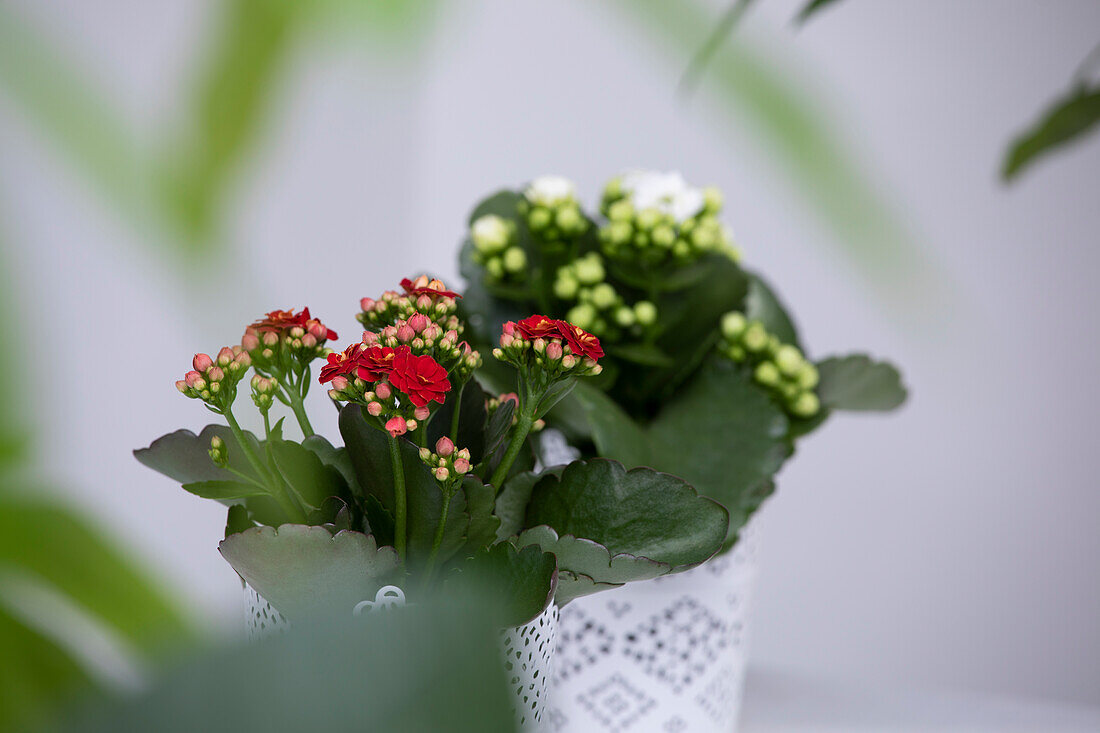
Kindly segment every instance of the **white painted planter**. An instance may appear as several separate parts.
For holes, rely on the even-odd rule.
[[[595,733],[730,733],[737,730],[748,651],[748,620],[756,572],[756,537],[751,524],[733,551],[689,571],[575,600],[562,609],[550,709],[545,718],[544,730]]]
[[[538,731],[546,713],[559,621],[559,609],[552,603],[548,609],[528,624],[500,632],[501,647],[510,686],[515,696],[513,707],[517,720],[524,731]],[[245,627],[248,640],[254,641],[267,635],[282,633],[289,628],[289,622],[249,585],[245,584]],[[398,602],[396,595],[383,589],[374,600],[359,605],[373,613],[404,604],[403,594]]]

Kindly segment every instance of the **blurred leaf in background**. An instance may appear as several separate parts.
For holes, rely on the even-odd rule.
[[[0,731],[15,730],[55,704],[81,691],[131,686],[170,649],[195,639],[195,633],[167,596],[130,560],[130,555],[105,538],[97,528],[67,506],[57,493],[43,488],[41,467],[33,464],[30,451],[33,428],[22,395],[21,367],[12,348],[0,350],[0,469]],[[22,322],[17,316],[14,273],[7,261],[7,251],[0,240],[0,343],[19,343],[11,325]]]
[[[436,601],[337,622],[304,624],[281,637],[269,638],[256,645],[212,651],[172,670],[143,694],[78,708],[66,721],[50,729],[82,733],[114,733],[118,731],[156,731],[160,733],[236,733],[253,730],[269,733],[311,731],[391,731],[403,733],[501,733],[517,729],[510,706],[514,694],[508,689],[499,636],[488,620],[492,615],[485,599]]]
[[[1011,143],[1002,167],[1002,175],[1005,181],[1012,181],[1039,159],[1073,142],[1080,141],[1100,124],[1100,83],[1087,77],[1092,68],[1100,59],[1100,45],[1086,57],[1079,68],[1068,92],[1054,102],[1032,126]]]

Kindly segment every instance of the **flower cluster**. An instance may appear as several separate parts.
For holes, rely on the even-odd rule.
[[[566,313],[566,320],[603,338],[618,341],[625,334],[635,337],[642,337],[657,321],[657,308],[649,301],[638,301],[632,306],[628,304],[611,283],[605,281],[606,273],[601,255],[595,251],[589,253],[559,268],[553,286],[555,296],[561,300],[575,303]]]
[[[455,330],[460,336],[464,327],[456,314],[459,294],[446,289],[442,281],[422,275],[415,280],[403,279],[401,283],[404,292],[386,291],[377,299],[366,297],[360,300],[360,312],[356,318],[366,329],[378,329],[395,324],[401,319],[407,320],[418,314],[426,316],[446,331]]]
[[[472,224],[470,230],[470,239],[473,244],[473,259],[483,267],[490,282],[501,283],[507,282],[518,283],[526,280],[528,259],[524,250],[517,242],[515,223],[494,214],[487,214],[476,219]]]
[[[239,346],[221,348],[215,359],[204,353],[196,354],[193,359],[193,370],[188,372],[183,379],[176,382],[177,389],[186,396],[193,399],[200,399],[215,411],[222,412],[230,406],[235,398],[237,385],[251,364],[251,356]]]
[[[367,331],[363,335],[363,344],[368,347],[379,345],[392,348],[407,346],[414,355],[429,355],[448,372],[454,374],[459,382],[464,382],[481,363],[480,354],[463,341],[459,341],[459,330],[454,328],[447,331],[423,313],[414,313],[409,319],[400,319],[376,332]]]
[[[563,243],[574,240],[587,231],[590,225],[580,208],[573,182],[561,176],[543,176],[533,180],[526,189],[520,205],[520,213],[524,218],[533,237],[546,249],[553,250],[561,247]]]
[[[316,319],[312,318],[308,306],[298,313],[291,310],[277,310],[267,313],[265,317],[247,327],[240,344],[248,353],[257,372],[270,376],[292,372],[296,365],[304,365],[326,354],[326,342],[337,339],[337,333]]]
[[[814,390],[818,383],[819,376],[816,367],[806,359],[799,348],[790,344],[783,344],[776,336],[769,334],[761,322],[748,320],[744,314],[734,311],[724,315],[721,321],[722,340],[719,346],[719,351],[735,362],[751,364],[755,381],[773,392],[792,415],[801,418],[810,418],[817,414],[820,408],[820,402]]]
[[[551,319],[542,315],[533,315],[517,323],[510,321],[504,324],[499,348],[494,349],[493,356],[524,371],[536,366],[543,377],[553,381],[573,376],[595,376],[603,370],[596,361],[604,356],[598,337],[566,321]]]
[[[605,188],[600,209],[609,222],[599,230],[602,251],[611,258],[626,260],[639,260],[652,266],[673,262],[681,264],[692,262],[702,255],[711,252],[724,253],[737,262],[739,254],[733,244],[730,232],[718,219],[722,204],[721,193],[715,188],[700,189],[689,186],[679,173],[662,173],[646,171],[630,171],[610,181]]]
[[[431,470],[435,478],[440,482],[447,485],[468,473],[472,469],[470,452],[467,448],[458,449],[450,438],[443,436],[436,443],[434,452],[426,447],[420,449],[420,458]]]

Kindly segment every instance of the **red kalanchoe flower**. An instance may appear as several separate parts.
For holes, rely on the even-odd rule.
[[[334,340],[338,338],[337,333],[323,325],[317,320],[312,318],[308,307],[304,307],[300,313],[296,313],[292,310],[275,310],[267,313],[264,318],[253,323],[249,328],[261,333],[270,332],[281,333],[295,327],[300,327],[308,331],[314,332],[315,337],[319,338],[322,328],[325,340]]]
[[[566,321],[558,320],[558,324],[560,333],[574,354],[578,356],[587,357],[597,360],[604,356],[604,352],[597,337]]]
[[[347,347],[343,353],[332,352],[327,357],[327,363],[320,369],[319,382],[323,385],[338,376],[346,377],[354,374],[358,363],[359,357],[363,350],[363,345],[358,342]]]
[[[406,294],[412,296],[426,295],[438,297],[462,298],[460,294],[445,289],[445,285],[439,279],[429,279],[426,275],[422,275],[414,281],[407,278],[403,279],[400,283]]]
[[[516,323],[515,327],[525,339],[532,340],[539,338],[563,338],[560,327],[560,322],[542,315],[532,315]]]
[[[356,373],[358,377],[368,382],[376,382],[392,372],[395,359],[398,351],[391,347],[377,346],[373,346],[362,349],[358,356],[356,366]],[[403,347],[403,351],[409,351],[408,347]],[[362,347],[362,343],[357,345]]]
[[[389,375],[389,381],[391,385],[405,394],[414,406],[422,407],[433,401],[442,404],[445,400],[445,395],[452,388],[446,370],[429,355],[414,356],[408,346],[398,349],[392,361],[392,370]]]

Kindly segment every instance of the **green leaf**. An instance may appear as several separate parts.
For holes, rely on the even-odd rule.
[[[534,486],[547,472],[528,471],[513,476],[505,482],[496,500],[495,513],[500,522],[497,532],[497,538],[502,541],[518,534],[523,528],[528,503]],[[548,471],[558,476],[564,467],[555,467]]]
[[[628,554],[649,559],[678,570],[700,564],[717,552],[727,534],[728,514],[719,504],[700,495],[682,479],[646,468],[637,468],[627,471],[620,462],[602,459],[569,463],[560,476],[548,475],[535,485],[526,513],[525,526],[548,525],[560,534],[597,541],[615,555]]]
[[[350,615],[355,605],[364,600],[373,600],[380,587],[400,581],[399,559],[392,547],[379,548],[373,536],[351,531],[342,531],[333,536],[326,528],[300,525],[284,525],[278,528],[256,527],[233,535],[220,542],[219,551],[242,578],[291,621],[316,615]]]
[[[473,222],[483,216],[492,214],[508,220],[519,221],[518,208],[523,199],[523,195],[516,191],[503,189],[490,195],[478,203],[471,212],[467,221],[467,226],[472,226]]]
[[[801,348],[796,327],[788,311],[768,284],[761,276],[748,272],[749,280],[748,292],[745,299],[745,314],[748,319],[761,321],[767,331],[780,339],[783,343],[796,345]]]
[[[44,499],[13,494],[0,495],[0,566],[9,564],[33,575],[68,598],[78,607],[138,649],[153,654],[166,642],[192,639],[194,634],[170,598],[130,561],[126,554],[101,537],[86,521],[67,508]]]
[[[730,532],[736,532],[747,518],[739,510],[746,494],[776,473],[791,452],[787,417],[754,382],[748,373],[723,360],[712,360],[664,406],[652,422],[644,426],[634,421],[608,396],[595,390],[583,390],[577,394],[587,413],[600,456],[621,461],[628,467],[647,466],[682,478],[704,495],[717,501],[730,510]]]
[[[511,400],[507,400],[498,407],[489,418],[486,431],[484,460],[493,458],[495,453],[504,443],[511,430],[516,403]]]
[[[267,442],[276,466],[295,494],[308,511],[318,511],[329,497],[350,499],[346,482],[337,469],[322,462],[317,454],[295,442],[280,440],[272,440]]]
[[[237,500],[252,496],[268,495],[266,490],[255,485],[238,481],[220,480],[211,480],[184,484],[182,488],[190,493],[200,497],[224,502]]]
[[[1013,180],[1024,170],[1042,157],[1071,142],[1081,139],[1100,122],[1100,88],[1078,85],[1067,95],[1053,103],[1031,128],[1017,137],[1011,144],[1003,165],[1002,176],[1007,181]]]
[[[466,475],[461,485],[461,491],[465,497],[466,512],[469,519],[465,532],[465,541],[464,552],[470,554],[493,543],[496,539],[501,522],[500,518],[494,514],[497,492],[493,486],[484,483],[474,475]]]
[[[820,380],[817,392],[823,405],[833,409],[855,411],[889,411],[897,408],[906,400],[907,392],[897,368],[887,362],[877,362],[862,354],[855,354],[844,357],[831,357],[817,364]]]
[[[508,543],[500,543],[478,551],[459,566],[458,571],[445,580],[445,590],[474,587],[489,598],[489,605],[493,610],[491,618],[494,625],[501,628],[520,626],[532,620],[544,611],[554,598],[557,579],[557,563],[553,554],[542,551],[537,547],[526,547],[520,550]]]
[[[664,368],[672,366],[675,362],[669,355],[653,344],[638,343],[628,344],[606,345],[606,353],[618,359],[645,366]]]
[[[826,7],[835,4],[836,0],[811,0],[803,6],[797,17],[796,22],[800,23],[805,23],[810,17]]]
[[[224,537],[228,537],[232,535],[254,527],[254,522],[249,518],[247,510],[241,505],[231,505],[228,509],[226,527]]]
[[[380,504],[392,513],[394,504],[393,491],[393,475],[387,434],[380,429],[368,423],[360,405],[348,404],[341,410],[339,418],[339,428],[344,441],[349,461],[353,467],[357,482],[367,496],[374,496]]]
[[[382,546],[394,546],[395,530],[395,521],[391,512],[384,507],[374,495],[366,495],[364,512],[371,533]]]
[[[481,460],[485,451],[486,425],[487,420],[486,407],[486,394],[475,380],[471,379],[462,388],[461,395],[453,391],[444,404],[432,417],[427,429],[427,441],[429,446],[433,446],[441,437],[450,435],[455,408],[458,402],[459,416],[458,434],[454,439],[457,448],[466,448],[471,452],[471,465],[477,465]]]
[[[358,482],[353,465],[346,449],[342,447],[335,447],[326,439],[319,435],[313,435],[304,439],[301,444],[305,448],[316,454],[325,465],[330,466],[338,471],[353,494],[358,497],[363,497],[363,491]]]

